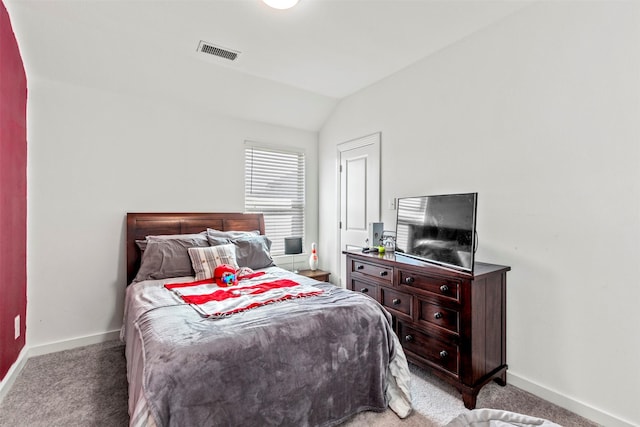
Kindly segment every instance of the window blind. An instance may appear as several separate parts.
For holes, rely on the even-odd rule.
[[[304,153],[252,146],[246,146],[245,151],[245,212],[263,212],[265,223],[265,234],[272,240],[271,255],[284,255],[284,237],[302,237],[304,248],[305,176],[305,158]]]

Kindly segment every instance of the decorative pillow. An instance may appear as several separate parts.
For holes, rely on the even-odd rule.
[[[259,235],[257,236],[244,236],[236,239],[232,239],[231,242],[236,247],[236,256],[237,262],[240,267],[247,267],[251,269],[259,269],[275,265],[275,264],[270,254],[270,250],[272,242],[269,238],[263,235]]]
[[[196,281],[207,279],[214,277],[214,270],[218,265],[227,264],[237,270],[239,267],[236,261],[236,247],[232,244],[213,246],[202,248],[189,248],[188,252],[194,270],[196,275]]]
[[[148,236],[146,240],[146,246],[142,254],[141,265],[139,270],[133,282],[152,279],[160,279],[185,276],[193,276],[194,272],[192,268],[192,264],[188,252],[188,248],[195,247],[208,247],[209,244],[205,234],[192,234],[188,235]],[[142,249],[142,244],[138,242],[138,246]]]

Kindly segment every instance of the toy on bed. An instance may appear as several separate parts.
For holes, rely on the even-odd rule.
[[[214,279],[216,284],[221,287],[227,287],[239,284],[238,283],[238,277],[236,274],[236,269],[228,264],[221,264],[215,268],[214,273]]]
[[[226,264],[222,264],[215,268],[213,277],[217,285],[221,287],[227,287],[237,285],[239,281],[246,279],[251,279],[265,274],[265,272],[256,272],[248,267],[241,267],[237,269],[230,265]]]

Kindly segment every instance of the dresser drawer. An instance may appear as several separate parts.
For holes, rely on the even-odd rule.
[[[412,317],[413,297],[412,295],[396,291],[381,287],[380,290],[382,305],[386,307],[392,314],[399,315],[405,314],[410,320]]]
[[[459,334],[459,314],[458,310],[447,308],[435,303],[419,299],[418,302],[418,314],[417,318],[418,322],[425,324],[429,326],[433,326],[444,329],[453,333]]]
[[[393,278],[393,268],[380,265],[372,264],[364,262],[357,260],[353,260],[352,265],[352,272],[356,273],[356,272],[368,277],[374,278],[390,285],[392,284]]]
[[[448,342],[423,333],[416,329],[406,326],[403,322],[398,322],[399,336],[404,349],[430,364],[449,372],[457,376],[459,372],[458,353],[458,346],[453,342]]]
[[[454,280],[417,274],[409,271],[399,270],[398,273],[398,282],[399,286],[422,290],[439,297],[442,297],[454,300],[459,302],[460,298],[460,283]]]
[[[378,291],[379,287],[375,284],[370,283],[351,279],[351,285],[350,289],[356,292],[359,292],[369,296],[378,301]]]

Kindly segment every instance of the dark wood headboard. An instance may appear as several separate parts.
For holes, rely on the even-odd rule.
[[[135,277],[140,265],[141,252],[134,241],[143,239],[149,235],[161,235],[198,233],[209,228],[225,231],[235,230],[240,231],[248,231],[259,230],[261,235],[265,233],[263,214],[239,213],[127,213],[127,233],[126,242],[127,264],[127,286]]]

